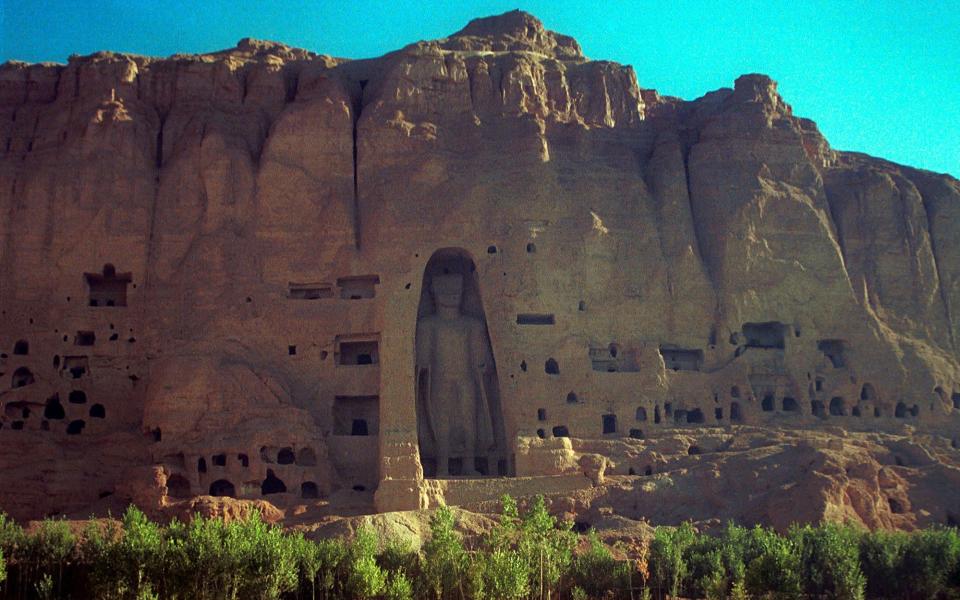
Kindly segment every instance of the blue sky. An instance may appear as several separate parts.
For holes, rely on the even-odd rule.
[[[322,53],[354,58],[374,57],[417,40],[445,37],[473,18],[520,8],[538,16],[548,28],[576,37],[589,57],[633,65],[642,86],[691,100],[719,87],[729,86],[741,73],[762,72],[773,77],[796,114],[814,119],[836,149],[859,151],[960,177],[960,1],[871,1],[756,0],[646,2],[535,0],[456,2],[342,0],[337,2],[202,1],[0,0],[0,60],[63,61],[71,54],[86,54],[103,49],[161,56],[182,52],[205,52],[233,46],[242,36],[270,39]]]

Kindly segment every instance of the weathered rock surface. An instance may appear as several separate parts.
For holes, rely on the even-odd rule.
[[[496,511],[499,494],[546,494],[557,513],[617,529],[626,523],[735,520],[786,526],[792,521],[853,520],[871,527],[908,528],[960,520],[960,321],[960,181],[832,148],[810,120],[795,117],[766,75],[743,75],[729,88],[686,102],[639,87],[633,68],[585,58],[574,39],[548,31],[531,15],[515,12],[474,21],[447,39],[415,43],[375,60],[348,61],[249,38],[225,52],[158,59],[105,52],[71,59],[67,65],[7,63],[0,72],[0,509],[24,519],[59,513],[82,517],[135,501],[155,515],[244,515],[256,501],[272,520],[334,531],[339,518],[453,503],[478,512]],[[467,266],[474,312],[486,321],[499,398],[489,400],[508,453],[482,470],[501,477],[436,479],[419,446],[413,337],[430,301],[423,275],[440,249]],[[383,530],[423,528],[421,512],[377,520]]]

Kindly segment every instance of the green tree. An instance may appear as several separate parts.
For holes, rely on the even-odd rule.
[[[386,572],[399,572],[404,574],[408,581],[419,575],[420,561],[419,554],[411,548],[411,545],[408,540],[396,540],[392,539],[387,541],[382,550],[378,556],[378,563]]]
[[[304,538],[302,534],[298,533],[291,538],[290,545],[296,562],[300,592],[305,587],[309,588],[309,596],[312,600],[316,598],[316,579],[321,566],[319,551],[319,547],[311,541]]]
[[[781,536],[774,531],[758,527],[750,531],[749,545],[755,556],[747,565],[745,581],[747,591],[753,596],[761,598],[774,598],[780,600],[794,599],[801,597],[800,560],[794,544],[789,538]]]
[[[569,568],[577,541],[577,535],[571,532],[572,523],[559,523],[547,510],[543,496],[537,496],[526,513],[522,517],[519,526],[517,549],[520,558],[526,566],[531,592],[538,598],[546,598],[554,592],[559,590],[562,576]]]
[[[143,512],[131,505],[124,514],[122,520],[122,534],[109,556],[110,562],[123,582],[123,589],[134,595],[140,595],[142,591],[151,589],[153,570],[157,569],[162,562],[163,531],[157,524],[148,519]]]
[[[509,495],[505,494],[501,497],[502,511],[498,523],[494,526],[486,537],[487,545],[491,551],[515,549],[519,536],[521,521],[516,500]]]
[[[654,532],[654,537],[650,547],[651,582],[658,592],[658,597],[662,598],[665,593],[674,597],[678,596],[688,573],[688,566],[684,558],[684,553],[695,541],[696,535],[691,523],[684,523],[678,527],[657,527]]]
[[[859,544],[859,558],[862,569],[866,577],[866,584],[867,596],[872,598],[881,597],[894,597],[903,594],[902,581],[899,572],[900,565],[904,551],[908,541],[908,534],[901,532],[875,531],[865,533],[861,536]]]
[[[521,520],[516,502],[509,494],[501,497],[502,511],[498,522],[485,537],[482,550],[474,553],[471,559],[473,563],[470,594],[475,597],[503,598],[510,599],[528,597],[530,590],[527,563],[521,555],[518,549],[521,536]]]
[[[850,527],[828,523],[815,527],[808,525],[793,528],[789,534],[799,555],[800,573],[804,591],[808,596],[823,597],[831,599],[860,600],[864,598],[866,582],[860,567],[859,544],[860,532]]]
[[[517,600],[528,597],[530,590],[530,585],[526,564],[515,550],[507,549],[496,549],[474,557],[474,564],[479,565],[483,573],[483,583],[482,588],[487,597],[494,599]]]
[[[336,588],[341,577],[339,576],[345,568],[348,554],[348,546],[343,540],[335,539],[316,541],[317,555],[319,566],[316,577],[316,581],[323,598],[333,597]]]
[[[27,537],[26,545],[29,562],[35,577],[39,578],[35,586],[39,590],[44,590],[43,594],[52,595],[60,595],[63,589],[63,580],[64,570],[69,564],[74,554],[77,542],[76,538],[71,531],[68,523],[62,520],[44,519],[39,524],[34,532]],[[48,581],[43,582],[44,576],[48,576]]]
[[[237,580],[233,582],[230,598],[279,598],[282,593],[295,589],[297,584],[297,566],[292,538],[286,535],[281,527],[265,523],[258,512],[254,512],[249,518],[239,521],[233,521],[226,526],[225,544],[228,555],[232,557],[238,573]]]
[[[688,574],[686,582],[682,591],[688,596],[714,598],[719,593],[724,596],[727,586],[727,574],[721,549],[722,537],[698,534],[692,543],[686,549],[683,557],[687,567]]]
[[[703,573],[695,580],[702,596],[710,600],[722,600],[727,597],[728,583],[728,579],[726,571],[724,567],[722,556],[719,550],[713,550],[703,555]]]
[[[908,596],[914,598],[934,598],[945,591],[960,560],[960,538],[956,529],[932,528],[914,532],[910,535],[904,548],[898,572]]]
[[[731,594],[734,589],[739,587],[740,591],[745,594],[744,588],[747,563],[755,557],[749,554],[750,531],[744,527],[728,522],[720,536],[719,549],[727,576],[731,585]]]
[[[21,589],[24,578],[24,567],[18,564],[25,541],[25,534],[22,528],[14,521],[8,518],[4,513],[0,512],[0,551],[4,556],[9,568],[5,565],[4,571],[10,587],[15,580]]]
[[[86,576],[86,584],[94,596],[98,598],[110,599],[119,597],[121,593],[116,570],[112,568],[112,559],[113,545],[119,542],[120,530],[118,525],[114,520],[102,523],[90,520],[84,529],[78,544],[78,562]]]
[[[383,593],[384,600],[412,600],[413,596],[413,588],[411,582],[402,571],[392,571],[387,580]]]
[[[577,555],[573,559],[570,571],[571,584],[582,589],[591,597],[601,597],[611,594],[618,596],[626,592],[629,585],[629,564],[616,560],[611,552],[600,540],[595,531],[591,530],[587,536],[587,547],[585,551]]]
[[[377,545],[377,540],[373,531],[365,527],[361,527],[357,531],[347,553],[347,566],[348,570],[345,584],[347,597],[359,599],[368,599],[376,597],[383,592],[387,582],[387,573],[376,563]]]
[[[426,596],[440,600],[446,598],[464,598],[466,593],[462,584],[469,559],[461,537],[455,529],[456,522],[453,512],[445,506],[440,506],[430,518],[431,537],[423,546],[423,583]]]

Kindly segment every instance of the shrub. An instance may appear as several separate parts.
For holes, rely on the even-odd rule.
[[[693,543],[685,551],[683,559],[687,566],[688,576],[683,590],[687,596],[714,598],[719,594],[722,598],[727,589],[727,575],[723,560],[721,538],[707,535],[697,535]]]
[[[834,524],[825,524],[815,527],[810,526],[794,527],[789,534],[799,554],[800,563],[800,575],[804,591],[808,596],[848,600],[860,600],[864,599],[865,579],[860,567],[859,544],[860,532],[851,528]]]
[[[859,544],[859,560],[867,582],[866,588],[868,597],[892,597],[902,594],[901,578],[898,571],[909,535],[901,532],[874,531],[865,533],[861,536]]]
[[[122,534],[106,557],[115,575],[120,581],[120,589],[138,596],[144,591],[151,589],[154,582],[154,572],[163,565],[163,532],[159,526],[151,521],[136,507],[130,506],[122,517]]]
[[[281,593],[295,589],[298,583],[296,562],[290,537],[286,535],[281,527],[268,524],[262,521],[259,512],[254,512],[249,519],[227,523],[225,542],[227,556],[232,560],[233,580],[230,589],[235,596],[241,598],[279,598]]]
[[[690,523],[684,523],[679,527],[656,527],[650,549],[651,583],[658,593],[658,597],[662,598],[665,593],[670,596],[677,597],[688,574],[688,566],[684,558],[684,553],[694,542],[696,535]]]
[[[365,599],[372,598],[380,594],[386,586],[387,580],[386,574],[376,562],[377,546],[377,539],[373,531],[365,527],[361,527],[357,531],[354,538],[347,551],[346,560],[347,573],[345,583],[345,592],[349,598]]]
[[[423,545],[423,585],[427,596],[438,599],[464,595],[462,584],[468,561],[468,556],[460,536],[455,529],[455,518],[453,512],[443,505],[437,509],[430,519],[431,538]]]
[[[21,570],[28,565],[32,566],[32,578],[39,578],[35,586],[39,593],[50,597],[59,596],[63,589],[63,581],[64,571],[73,556],[76,540],[67,523],[61,520],[43,519],[33,533],[25,537],[21,549]]]
[[[800,565],[799,556],[791,539],[779,535],[775,532],[758,526],[750,532],[748,543],[755,556],[747,565],[745,580],[746,589],[751,595],[761,597],[769,596],[779,599],[792,599],[801,597]]]
[[[955,529],[934,528],[915,532],[910,535],[904,547],[898,572],[905,590],[911,596],[921,598],[932,598],[945,591],[960,559],[960,537]]]
[[[92,521],[87,524],[78,543],[78,561],[86,575],[86,585],[96,597],[108,599],[120,597],[124,591],[120,587],[117,577],[118,571],[113,568],[112,561],[113,546],[119,542],[120,529],[116,522],[110,521],[102,525]]]
[[[490,598],[510,600],[517,600],[528,597],[530,590],[530,585],[526,564],[516,551],[498,549],[481,555],[483,578],[481,588],[483,594]]]
[[[722,557],[719,551],[714,550],[703,555],[703,573],[698,579],[694,580],[701,591],[702,596],[710,600],[722,600],[727,597],[728,581],[725,569],[723,565]]]
[[[409,582],[419,576],[420,562],[419,554],[411,548],[409,540],[388,540],[383,549],[377,557],[378,562],[385,571],[392,572],[398,572],[404,574]]]
[[[548,513],[543,496],[536,496],[529,510],[521,517],[516,547],[520,558],[526,566],[527,576],[531,591],[539,598],[551,595],[555,591],[559,591],[562,576],[569,568],[578,536],[571,531],[572,523],[558,523],[556,519]]]
[[[628,592],[630,572],[628,562],[616,560],[610,551],[600,540],[595,531],[590,531],[587,537],[588,546],[586,551],[574,557],[571,567],[571,584],[582,589],[590,597],[600,597],[609,592],[615,595]]]
[[[487,546],[491,551],[512,549],[516,547],[519,536],[521,521],[516,501],[510,495],[505,495],[501,497],[502,508],[502,512],[497,524],[491,530],[487,536]]]
[[[317,559],[320,565],[317,573],[316,580],[319,588],[325,597],[333,593],[338,581],[338,576],[343,570],[348,554],[348,547],[342,540],[332,539],[330,540],[322,540],[316,543],[317,551]]]
[[[0,512],[0,550],[10,559],[16,556],[19,548],[25,543],[25,534],[22,528],[15,522],[9,519],[4,513]]]
[[[731,594],[739,587],[740,591],[745,594],[744,588],[747,562],[754,558],[750,542],[751,536],[749,529],[728,522],[720,537],[719,549],[726,573],[731,585]]]
[[[388,578],[384,589],[383,596],[384,600],[412,600],[413,596],[413,588],[410,581],[402,571],[393,571]]]
[[[956,530],[934,528],[913,533],[865,532],[837,525],[793,527],[787,537],[760,527],[749,529],[728,524],[718,536],[697,535],[690,524],[656,528],[651,542],[635,541],[623,548],[629,559],[619,561],[592,531],[582,552],[572,552],[580,538],[548,514],[543,498],[537,498],[522,515],[512,499],[505,497],[503,515],[477,548],[468,550],[455,527],[454,512],[439,508],[430,520],[431,536],[418,554],[405,543],[391,540],[380,551],[373,531],[362,527],[350,544],[340,540],[311,541],[263,522],[259,515],[231,523],[198,517],[186,523],[175,520],[162,527],[134,507],[127,510],[120,521],[90,522],[78,540],[64,521],[45,520],[30,534],[0,514],[0,577],[6,597],[28,598],[81,597],[137,599],[337,598],[392,600],[433,599],[466,599],[583,598],[650,598],[652,589],[659,596],[741,600],[748,598],[862,600],[865,596],[895,599],[957,598],[960,587],[960,536]]]

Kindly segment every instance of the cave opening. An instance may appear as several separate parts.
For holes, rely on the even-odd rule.
[[[829,412],[831,416],[846,416],[846,411],[845,402],[842,397],[834,397],[830,399]]]
[[[271,469],[268,469],[266,478],[263,481],[261,485],[261,495],[268,495],[280,493],[285,493],[287,490],[286,486],[282,480],[277,477]]]
[[[612,414],[606,414],[602,416],[602,434],[609,434],[616,433],[617,429],[617,420],[616,415]]]
[[[318,487],[316,483],[311,481],[306,481],[301,484],[301,497],[305,499],[314,499],[319,498],[319,492]]]
[[[209,487],[209,495],[216,497],[236,497],[236,493],[234,485],[228,480],[222,478],[211,483]]]
[[[187,478],[180,474],[172,474],[167,479],[166,485],[167,489],[167,495],[173,498],[180,499],[186,499],[191,497],[191,487]]]

